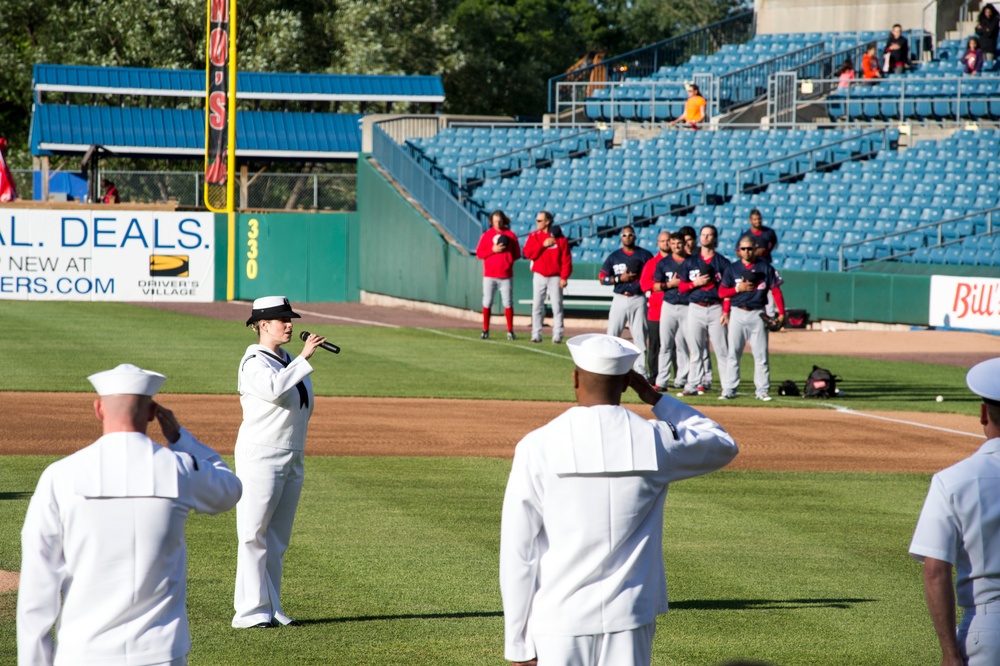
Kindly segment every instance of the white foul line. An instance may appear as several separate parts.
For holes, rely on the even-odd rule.
[[[518,345],[511,346],[498,341],[475,339],[434,329],[418,327],[414,330],[418,330],[469,342],[475,342],[481,344],[486,343],[496,345],[502,345],[511,348],[555,357],[564,360],[569,360],[569,356],[555,353],[531,347],[518,346]]]
[[[386,323],[333,315],[298,309],[299,312],[313,316],[329,319],[340,320],[360,324],[390,328],[401,328],[400,326]]]
[[[818,405],[830,408],[840,413],[864,417],[896,423],[940,431],[952,434],[962,435],[980,439],[985,439],[985,435],[976,434],[917,422],[887,417],[858,411],[826,402],[822,402]],[[793,402],[790,400],[784,400],[780,398],[778,400],[782,402]]]

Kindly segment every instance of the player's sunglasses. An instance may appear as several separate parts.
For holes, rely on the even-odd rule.
[[[738,249],[741,251],[752,251],[756,250],[756,247],[739,247]]]
[[[633,238],[636,236],[633,234],[622,234],[621,237],[624,238]]]

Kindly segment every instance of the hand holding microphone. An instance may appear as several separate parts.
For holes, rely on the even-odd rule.
[[[336,354],[340,354],[341,348],[334,344],[327,342],[325,338],[317,335],[319,342],[312,347],[319,347]],[[299,336],[302,341],[307,341],[312,334],[307,331],[302,331]],[[303,354],[307,359],[311,354],[311,349],[308,354],[310,355]]]

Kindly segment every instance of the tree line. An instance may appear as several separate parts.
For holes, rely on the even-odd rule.
[[[547,98],[545,81],[570,67],[587,52],[602,49],[612,56],[724,18],[744,4],[735,0],[267,0],[237,0],[238,68],[244,71],[357,74],[430,74],[442,76],[446,93],[445,113],[533,116],[544,114]],[[38,63],[182,69],[205,69],[205,2],[185,0],[3,0],[0,13],[0,134],[9,140],[12,167],[30,168],[28,137],[31,107],[31,68]]]

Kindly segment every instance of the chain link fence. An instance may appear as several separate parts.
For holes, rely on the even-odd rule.
[[[341,174],[278,174],[260,173],[249,177],[245,188],[238,176],[236,186],[236,204],[239,209],[357,211],[357,177],[355,173]],[[199,172],[125,171],[101,171],[100,177],[108,179],[115,183],[122,203],[173,203],[179,206],[195,208],[204,207],[204,175]],[[27,170],[13,170],[20,198],[28,200],[35,199],[33,188],[34,172]],[[78,184],[74,199],[85,197],[85,181]]]

